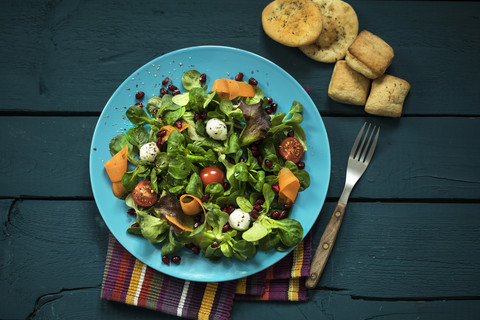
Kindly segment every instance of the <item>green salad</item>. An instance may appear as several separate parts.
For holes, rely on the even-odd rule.
[[[303,152],[307,150],[305,133],[301,126],[303,106],[294,100],[287,113],[280,112],[270,98],[265,97],[260,85],[252,85],[255,96],[221,99],[218,90],[210,91],[205,83],[205,75],[195,70],[189,70],[183,74],[181,81],[183,92],[165,81],[160,95],[151,97],[145,106],[139,103],[126,109],[126,116],[133,125],[127,131],[112,138],[109,145],[111,154],[115,155],[127,146],[129,169],[123,174],[121,182],[126,191],[122,197],[136,221],[126,230],[158,245],[165,263],[182,248],[187,247],[213,261],[226,257],[243,260],[254,257],[258,250],[276,250],[283,251],[296,245],[302,240],[304,232],[301,223],[288,217],[297,191],[301,192],[310,185],[310,177],[302,161]],[[297,186],[293,197],[283,194],[279,173],[282,169],[290,173]],[[198,209],[193,211],[187,207]]]

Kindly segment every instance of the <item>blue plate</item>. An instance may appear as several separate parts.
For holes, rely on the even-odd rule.
[[[160,247],[152,244],[140,236],[130,234],[126,232],[127,227],[134,222],[134,218],[127,214],[128,207],[113,195],[110,181],[103,164],[112,157],[109,151],[109,142],[115,136],[126,131],[131,125],[125,115],[126,108],[136,103],[135,94],[139,91],[145,92],[144,105],[150,97],[159,94],[162,79],[169,77],[182,92],[181,78],[183,73],[191,68],[207,74],[207,83],[210,88],[215,78],[234,78],[238,72],[243,72],[245,81],[254,76],[266,96],[272,97],[278,104],[279,110],[288,111],[293,101],[298,100],[304,107],[302,126],[307,136],[307,150],[303,159],[311,176],[311,186],[299,194],[291,213],[291,217],[301,222],[305,236],[316,221],[325,199],[330,177],[330,152],[327,134],[318,110],[309,95],[297,81],[280,67],[260,56],[240,49],[218,46],[199,46],[182,49],[163,55],[146,64],[128,77],[117,89],[107,103],[99,118],[92,140],[90,159],[90,178],[96,204],[109,230],[126,249],[142,262],[155,269],[168,275],[187,280],[208,282],[233,280],[254,274],[272,265],[290,252],[278,252],[274,250],[267,252],[258,252],[254,258],[244,261],[223,258],[220,262],[211,262],[200,254],[196,255],[186,249],[180,252],[182,262],[178,265],[162,263]]]

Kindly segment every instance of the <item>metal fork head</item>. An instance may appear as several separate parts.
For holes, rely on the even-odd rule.
[[[369,164],[371,160],[375,150],[379,136],[380,128],[375,126],[371,129],[372,125],[369,123],[365,123],[362,127],[356,138],[349,156],[347,170],[347,180],[355,180],[350,182],[355,184],[365,171]]]
[[[346,205],[351,191],[356,183],[364,173],[372,158],[378,140],[380,129],[379,127],[374,126],[370,132],[371,124],[365,123],[358,134],[354,143],[348,159],[345,186],[339,201]]]

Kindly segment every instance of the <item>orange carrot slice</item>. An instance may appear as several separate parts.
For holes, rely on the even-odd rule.
[[[222,78],[214,81],[212,87],[212,91],[216,90],[221,99],[227,99],[231,100],[238,97],[255,97],[255,91],[254,87],[244,82],[230,79]]]
[[[193,231],[193,229],[184,224],[183,224],[173,216],[165,215],[163,215],[170,223],[177,227],[181,230],[188,231]]]
[[[282,168],[279,172],[278,176],[279,178],[279,198],[280,202],[286,203],[288,202],[292,203],[295,201],[298,191],[300,187],[300,183],[297,177],[287,168]]]
[[[121,181],[117,181],[112,183],[112,190],[114,194],[117,198],[122,198],[126,193],[127,195],[127,191]]]
[[[128,144],[105,163],[104,166],[111,181],[114,182],[121,181],[123,175],[127,170],[127,164]]]
[[[181,198],[179,199],[183,212],[188,215],[194,215],[201,212],[203,208],[204,215],[206,212],[200,199],[199,198],[189,194],[185,194],[179,197]],[[186,198],[191,198],[191,201],[184,201],[187,200]]]
[[[112,182],[112,190],[114,194],[118,198],[122,198],[127,192],[121,181],[123,175],[127,170],[127,166],[128,162],[127,158],[128,150],[128,144],[105,163],[104,166],[110,179]]]
[[[172,131],[176,130],[177,131],[181,132],[186,129],[193,124],[193,122],[188,124],[182,121],[182,128],[180,129],[176,127],[169,125],[163,126],[160,130],[160,131],[164,130],[166,131],[166,135],[163,138],[164,141],[167,140]]]

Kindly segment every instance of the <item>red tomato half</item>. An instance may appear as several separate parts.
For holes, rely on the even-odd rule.
[[[147,180],[142,180],[137,184],[132,192],[132,197],[135,203],[140,206],[143,207],[148,207],[154,205],[158,198],[158,197],[157,193],[153,190],[151,186],[151,182]]]
[[[293,137],[286,137],[280,144],[279,149],[279,153],[282,158],[286,160],[291,161],[295,163],[299,162],[303,156],[304,150],[303,146],[302,145],[299,140]]]
[[[225,178],[225,174],[224,173],[220,168],[213,166],[209,167],[207,167],[203,168],[200,172],[200,177],[202,181],[204,189],[208,184],[213,183],[218,183],[223,184]]]

